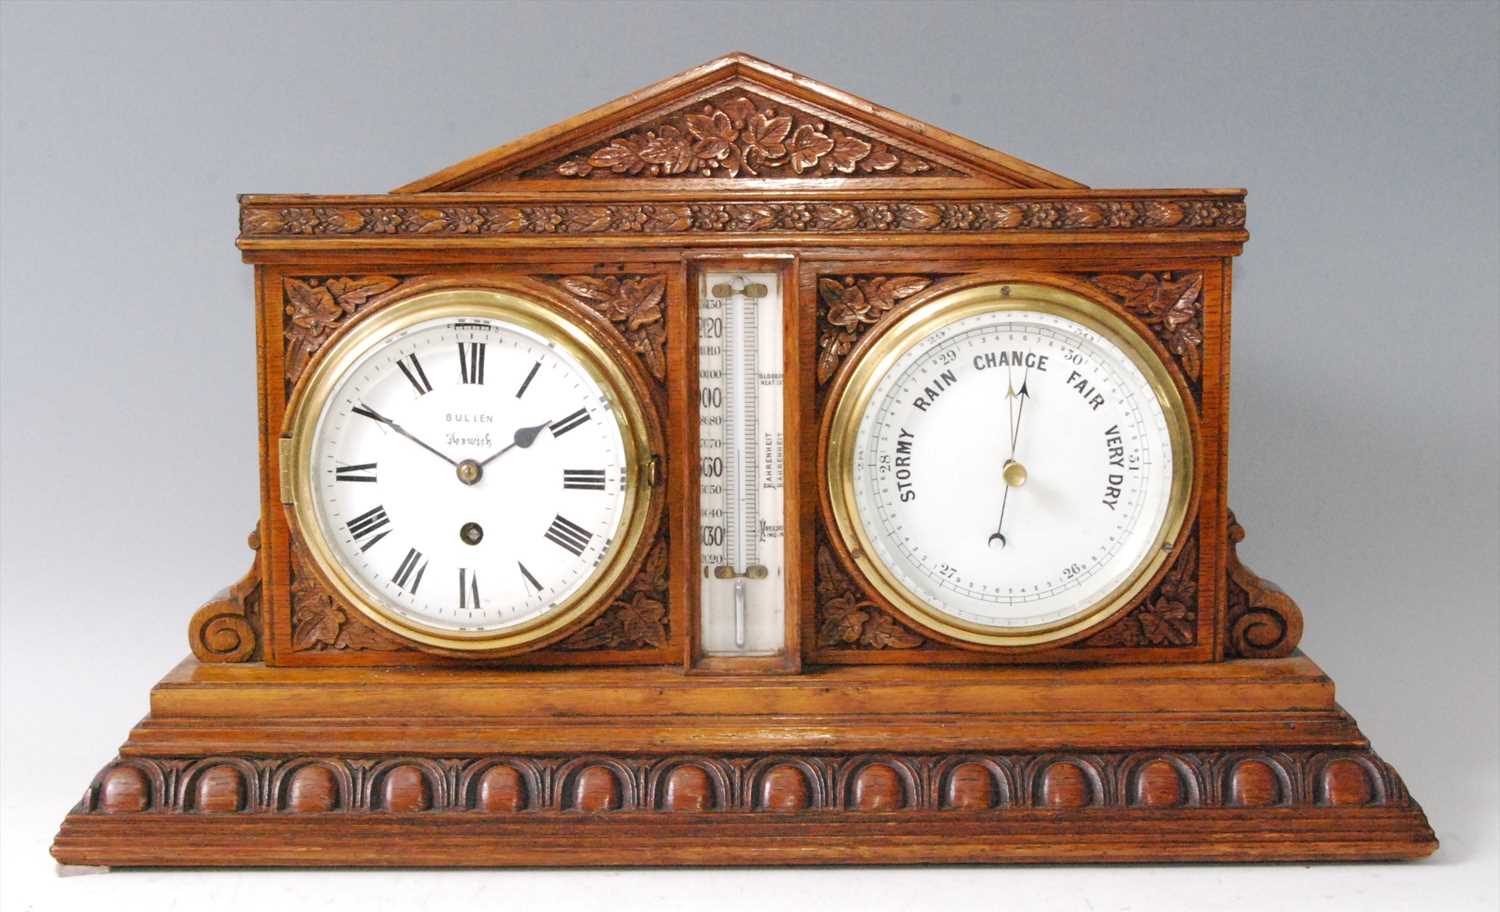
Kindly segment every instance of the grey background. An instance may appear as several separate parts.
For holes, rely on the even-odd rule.
[[[236,192],[380,192],[725,52],[740,48],[1098,187],[1247,186],[1252,240],[1236,266],[1231,504],[1250,533],[1242,554],[1301,601],[1308,621],[1303,646],[1338,681],[1341,700],[1427,808],[1444,846],[1433,863],[1401,867],[1058,871],[720,872],[710,886],[717,905],[811,902],[828,890],[870,906],[1034,900],[1053,904],[1299,907],[1298,895],[1375,907],[1493,908],[1497,900],[1497,560],[1500,301],[1500,6],[1493,4],[818,4],[777,6],[653,4],[5,4],[0,10],[0,271],[0,337],[3,752],[0,893],[6,908],[132,907],[153,890],[223,907],[301,897],[331,906],[413,908],[503,884],[512,902],[546,895],[554,906],[644,902],[685,894],[702,874],[160,874],[56,879],[44,852],[58,819],[144,710],[148,687],[186,652],[183,626],[194,607],[245,570],[257,503],[251,273],[234,250]]]

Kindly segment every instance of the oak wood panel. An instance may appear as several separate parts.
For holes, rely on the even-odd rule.
[[[136,727],[122,751],[127,755],[208,754],[249,750],[452,753],[497,749],[603,751],[623,745],[653,750],[817,749],[835,745],[849,750],[1090,747],[1116,750],[1146,743],[1161,746],[1364,745],[1363,737],[1335,702],[1332,684],[1316,665],[1301,655],[1283,659],[1185,665],[1074,666],[1056,670],[1024,666],[954,667],[937,676],[929,669],[906,666],[837,667],[800,675],[746,678],[686,676],[671,668],[513,669],[443,668],[384,669],[203,664],[187,659],[152,691],[151,714]]]

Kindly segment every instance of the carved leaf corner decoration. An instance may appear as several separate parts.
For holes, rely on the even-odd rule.
[[[1119,621],[1079,644],[1088,647],[1126,646],[1131,647],[1175,647],[1192,645],[1197,639],[1197,592],[1198,536],[1195,528],[1175,563],[1149,598]]]
[[[666,336],[663,305],[666,283],[665,275],[626,277],[578,275],[560,277],[557,282],[575,297],[585,302],[618,327],[631,347],[640,357],[652,377],[661,383],[666,378]]]
[[[640,569],[625,590],[597,619],[560,642],[558,648],[573,651],[608,649],[629,650],[666,647],[670,641],[670,620],[666,606],[668,552],[667,537],[662,535],[648,554]]]
[[[648,126],[615,137],[567,159],[533,168],[520,176],[529,178],[688,177],[784,177],[852,175],[871,176],[959,173],[877,140],[858,136],[819,117],[746,94],[716,97],[694,111],[673,113]]]
[[[290,552],[292,576],[290,589],[292,618],[292,650],[298,652],[336,650],[373,650],[390,651],[405,650],[404,644],[373,627],[335,603],[332,597],[309,571],[303,545],[294,538]]]
[[[286,325],[285,332],[285,379],[289,385],[294,384],[305,369],[313,356],[346,318],[356,313],[374,297],[396,287],[401,281],[391,276],[370,276],[299,279],[289,277],[284,279]]]
[[[1116,274],[1095,275],[1091,277],[1092,283],[1112,295],[1129,311],[1140,318],[1155,331],[1163,343],[1178,358],[1184,372],[1195,383],[1201,378],[1203,333],[1202,324],[1202,297],[1203,275],[1199,272],[1181,273],[1145,273],[1135,276]]]
[[[924,638],[908,629],[871,601],[863,597],[843,570],[827,544],[819,544],[816,560],[817,621],[817,645],[821,648],[846,649],[911,649],[921,647],[925,642]]]
[[[833,377],[843,360],[866,329],[877,322],[901,301],[927,288],[934,279],[929,276],[908,275],[904,276],[842,277],[820,277],[817,283],[823,323],[820,331],[817,382],[823,384]]]

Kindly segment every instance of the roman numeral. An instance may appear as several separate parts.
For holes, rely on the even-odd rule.
[[[554,437],[560,436],[590,420],[590,415],[586,409],[581,408],[568,416],[550,425],[550,429]]]
[[[576,490],[594,490],[601,491],[605,490],[605,471],[593,469],[576,469],[572,470],[564,469],[562,472],[564,488]]]
[[[480,600],[477,585],[477,570],[471,577],[466,569],[459,568],[459,610],[478,610],[480,606]]]
[[[576,556],[580,556],[594,536],[587,530],[558,514],[544,536]]]
[[[483,384],[486,347],[486,343],[480,342],[463,343],[458,343],[460,363],[461,381],[465,384]]]
[[[354,482],[377,482],[376,473],[377,463],[354,465],[340,465],[335,467],[335,477],[337,481]],[[370,474],[360,474],[366,471]]]
[[[367,551],[388,534],[390,530],[384,527],[389,526],[389,519],[382,505],[376,507],[356,517],[347,523],[346,527],[357,542],[370,536],[361,546],[361,552]]]
[[[415,596],[427,566],[427,561],[423,560],[423,554],[412,547],[401,563],[392,579],[400,587],[406,590],[408,581],[410,581],[409,592]],[[415,571],[415,577],[411,576]]]
[[[397,365],[416,390],[419,395],[424,395],[432,390],[432,386],[425,373],[416,354],[414,353],[397,361]],[[408,360],[411,366],[408,368]]]
[[[526,582],[539,593],[542,591],[542,586],[524,565],[525,564],[518,561],[518,567]]]
[[[533,365],[515,394],[518,399],[523,396],[541,366],[541,362],[537,361]]]

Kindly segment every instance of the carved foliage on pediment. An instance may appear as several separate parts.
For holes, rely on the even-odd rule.
[[[628,178],[812,178],[816,177],[945,176],[960,172],[855,130],[832,123],[826,117],[735,88],[571,153],[566,157],[511,175],[522,179],[575,178],[589,179]]]

